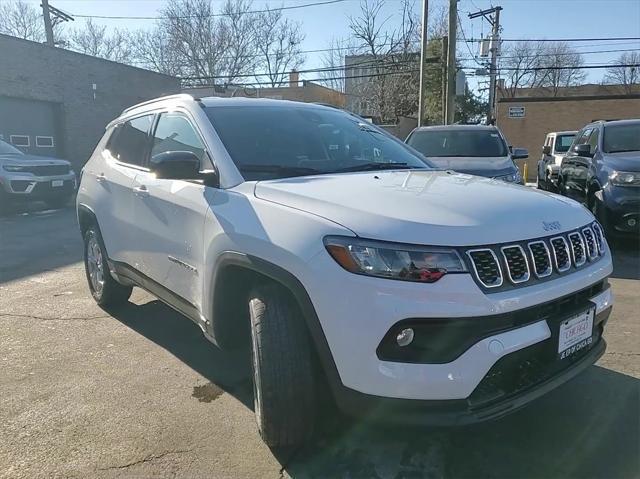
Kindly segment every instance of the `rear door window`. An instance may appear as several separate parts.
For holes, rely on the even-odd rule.
[[[153,115],[145,115],[125,122],[116,126],[107,144],[106,149],[110,152],[112,157],[121,162],[137,166],[143,166],[147,149],[149,131],[153,121]]]

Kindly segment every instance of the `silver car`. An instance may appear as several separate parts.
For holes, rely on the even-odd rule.
[[[26,154],[0,139],[0,210],[5,209],[13,203],[20,201],[36,200],[45,201],[49,206],[54,208],[61,207],[67,204],[76,191],[76,176],[68,161],[47,157]]]
[[[430,162],[441,168],[453,170],[462,173],[493,178],[512,183],[524,184],[524,181],[514,160],[528,158],[528,153],[526,149],[518,148],[511,150],[499,129],[494,126],[466,125],[447,125],[441,126],[418,127],[411,132],[406,141],[411,146],[428,158]]]

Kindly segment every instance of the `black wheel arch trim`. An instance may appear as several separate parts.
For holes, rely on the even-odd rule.
[[[211,284],[212,304],[210,328],[216,320],[216,304],[219,300],[215,297],[220,277],[227,266],[234,266],[244,268],[263,275],[279,283],[290,291],[297,303],[304,319],[322,369],[326,379],[336,400],[352,391],[344,386],[341,379],[326,338],[315,309],[306,289],[296,276],[281,267],[261,258],[252,255],[231,251],[227,251],[220,254],[214,267]],[[212,329],[208,332],[215,338]]]

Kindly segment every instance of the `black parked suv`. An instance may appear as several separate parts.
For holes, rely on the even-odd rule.
[[[558,183],[560,193],[582,202],[589,207],[602,224],[609,235],[616,236],[640,235],[640,118],[631,120],[599,121],[586,125],[577,135],[561,164]]]

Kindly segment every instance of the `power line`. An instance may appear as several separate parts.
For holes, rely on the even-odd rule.
[[[600,37],[602,38],[565,38],[545,39],[537,39],[525,38],[519,39],[513,38],[509,39],[501,38],[500,40],[503,42],[579,42],[602,41],[618,41],[629,40],[640,41],[640,37],[614,37],[606,38]],[[484,39],[477,39],[471,38],[466,40],[464,39],[457,39],[459,40],[469,42],[479,42]]]
[[[581,52],[565,52],[551,53],[531,54],[530,57],[546,57],[550,56],[554,57],[556,56],[577,55],[583,55],[604,53],[625,52],[631,52],[640,51],[640,48],[632,48],[630,49],[622,49],[604,50]],[[515,56],[500,56],[500,59],[504,60],[507,59],[517,59],[523,57]],[[477,59],[475,56],[471,58],[460,58],[460,60],[465,61],[474,61],[478,64]]]
[[[239,15],[250,14],[265,13],[269,12],[299,9],[310,7],[340,3],[347,1],[348,0],[326,0],[324,1],[296,5],[284,6],[271,9],[254,10],[250,11],[235,13],[216,13],[208,15],[196,15],[174,16],[170,17],[166,16],[120,16],[98,15],[86,15],[74,14],[73,16],[77,18],[105,19],[116,20],[155,20],[179,18],[179,19],[194,18],[208,18]]]

